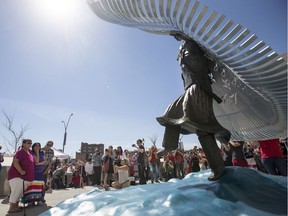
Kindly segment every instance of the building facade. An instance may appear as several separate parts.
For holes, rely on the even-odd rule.
[[[81,145],[80,152],[76,152],[76,159],[78,160],[87,161],[88,158],[91,157],[94,152],[98,149],[103,156],[104,152],[104,144],[100,143],[101,144],[90,144],[83,142],[81,142]]]

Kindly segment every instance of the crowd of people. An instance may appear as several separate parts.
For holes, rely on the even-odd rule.
[[[132,146],[136,149],[133,151],[123,150],[121,146],[114,148],[108,145],[103,154],[97,149],[86,161],[76,160],[60,160],[54,157],[53,141],[48,141],[43,148],[38,142],[32,144],[32,140],[28,139],[23,139],[22,144],[14,156],[11,167],[8,172],[8,180],[11,191],[9,199],[10,203],[9,213],[21,211],[19,207],[19,202],[24,202],[31,206],[45,204],[45,193],[51,193],[53,189],[61,189],[69,187],[76,188],[88,185],[106,189],[113,187],[117,189],[128,187],[136,184],[135,178],[140,185],[148,183],[160,183],[160,181],[167,181],[173,178],[177,178],[181,179],[191,172],[196,172],[210,168],[203,149],[196,146],[192,149],[185,151],[179,148],[169,151],[162,157],[159,156],[157,147],[153,145],[145,149],[143,141],[139,139]],[[272,139],[271,140],[247,142],[237,141],[230,141],[228,145],[221,145],[220,150],[225,166],[232,166],[249,167],[273,175],[278,175],[287,176],[287,140]]]

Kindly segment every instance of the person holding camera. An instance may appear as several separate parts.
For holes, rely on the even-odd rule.
[[[97,185],[97,186],[101,185],[101,181],[102,165],[102,156],[99,150],[97,149],[96,149],[94,154],[92,155],[93,169],[93,175],[94,177],[92,178],[93,182],[92,180],[92,185]]]
[[[145,161],[144,154],[146,154],[145,149],[143,145],[143,143],[141,139],[138,139],[136,142],[136,144],[134,144],[131,146],[137,148],[138,152],[138,156],[137,160],[138,166],[139,180],[139,185],[146,184],[145,171]]]
[[[114,165],[115,174],[116,172],[118,175],[118,181],[116,181],[112,182],[112,187],[116,189],[119,189],[123,188],[128,187],[130,186],[129,175],[129,160],[125,158],[126,159],[121,159],[120,164],[120,166],[116,165]]]

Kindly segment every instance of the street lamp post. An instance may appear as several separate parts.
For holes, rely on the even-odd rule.
[[[66,144],[67,130],[70,120],[71,116],[72,118],[73,113],[71,113],[68,119],[67,123],[66,125],[65,121],[62,121],[62,122],[64,126],[65,131],[64,132],[63,148],[63,152],[64,154],[64,149]]]

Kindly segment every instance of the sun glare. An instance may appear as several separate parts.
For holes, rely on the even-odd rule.
[[[77,15],[77,11],[78,7],[81,2],[81,0],[38,0],[35,6],[36,6],[36,10],[38,11],[40,17],[46,21],[49,22],[57,23],[61,24],[68,23],[74,19]]]

